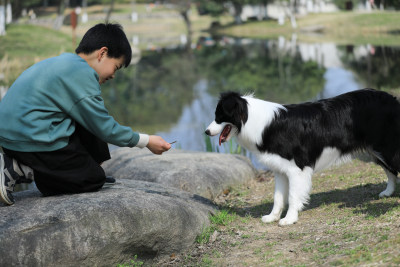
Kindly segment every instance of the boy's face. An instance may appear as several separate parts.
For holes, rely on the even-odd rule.
[[[99,84],[103,84],[104,83],[108,80],[113,79],[116,71],[120,69],[124,64],[124,57],[116,58],[111,58],[107,56],[107,54],[103,55],[95,68],[95,70],[99,76]]]

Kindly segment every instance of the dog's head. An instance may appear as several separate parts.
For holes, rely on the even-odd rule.
[[[240,133],[243,124],[245,124],[248,118],[248,103],[239,93],[233,92],[226,92],[221,94],[218,104],[215,111],[215,119],[208,127],[205,132],[208,136],[214,136],[220,134],[219,140],[219,144],[228,141],[231,137]]]

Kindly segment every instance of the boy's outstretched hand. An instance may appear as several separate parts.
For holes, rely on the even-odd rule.
[[[147,145],[147,147],[152,153],[160,155],[161,154],[166,151],[167,151],[171,148],[171,144],[165,141],[162,137],[153,135],[150,135],[149,138],[149,142]]]

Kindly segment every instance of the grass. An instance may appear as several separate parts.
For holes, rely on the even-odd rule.
[[[118,264],[117,267],[139,267],[144,265],[144,262],[137,259],[137,255],[134,256],[134,257],[129,263],[125,264]]]
[[[247,155],[247,150],[240,145],[235,142],[234,139],[230,139],[230,140],[222,144],[226,153],[233,154]],[[207,135],[204,135],[205,148],[207,152],[220,152],[220,148],[212,142],[211,137]]]
[[[173,45],[179,45],[181,36],[187,34],[187,28],[182,18],[176,10],[159,5],[155,5],[152,9],[148,9],[146,4],[124,5],[116,5],[115,12],[112,13],[110,21],[117,21],[124,26],[124,30],[129,40],[132,40],[134,35],[140,40],[138,47],[143,50],[148,49],[156,49]],[[215,19],[208,16],[200,16],[197,11],[194,4],[190,12],[191,25],[193,34],[192,37],[193,43],[197,42],[199,36],[204,35],[203,31],[208,29],[210,25]],[[78,36],[82,36],[92,25],[104,21],[105,15],[104,10],[102,6],[91,6],[88,10],[89,16],[96,15],[93,20],[78,26],[76,31]],[[222,23],[229,23],[234,20],[230,15],[220,16],[219,21]],[[136,11],[139,15],[138,22],[131,22],[129,14]],[[64,26],[61,30],[66,33],[70,33],[70,27]]]
[[[12,24],[7,27],[7,34],[4,36],[0,36],[0,73],[4,75],[5,79],[0,81],[0,85],[10,85],[21,73],[26,68],[39,61],[52,56],[56,56],[63,52],[73,52],[72,37],[61,32],[39,26],[27,25],[16,25]]]
[[[315,175],[313,179],[313,189],[309,205],[300,214],[298,223],[280,228],[277,223],[265,224],[259,219],[272,209],[274,184],[271,174],[265,173],[249,183],[231,189],[229,194],[220,196],[215,200],[222,210],[210,218],[212,230],[208,231],[209,236],[214,235],[213,239],[207,238],[196,244],[188,251],[177,256],[182,258],[181,262],[170,266],[335,266],[397,266],[400,262],[400,230],[397,223],[400,213],[399,189],[395,192],[393,197],[381,199],[377,196],[386,186],[386,177],[381,168],[373,164],[354,161],[354,162],[330,169]]]
[[[282,26],[278,25],[276,21],[272,20],[259,22],[250,22],[235,26],[224,27],[218,30],[218,33],[251,38],[261,38],[265,39],[283,36],[291,38],[294,33],[298,40],[308,42],[332,42],[338,44],[351,44],[355,45],[369,43],[375,45],[390,45],[395,46],[400,43],[400,36],[398,33],[400,29],[398,22],[399,12],[386,12],[359,13],[361,12],[340,12],[330,13],[312,14],[302,17],[297,20],[298,28],[294,30],[288,22]],[[315,26],[323,28],[322,33],[319,33],[305,30]]]
[[[37,59],[41,59],[61,54],[59,52],[73,52],[74,49],[72,43],[72,36],[45,27],[29,25],[18,25],[10,24],[7,28],[7,35],[0,37],[0,58],[3,58],[7,54],[10,59],[14,59],[17,58],[24,63],[31,63]]]
[[[230,225],[231,223],[235,221],[236,217],[237,217],[236,214],[230,212],[226,210],[220,210],[222,211],[218,211],[215,215],[211,215],[210,218],[211,225],[207,227],[204,228],[200,235],[196,238],[196,242],[200,244],[204,244],[209,242],[211,237],[216,231],[218,227],[223,226],[225,227]]]

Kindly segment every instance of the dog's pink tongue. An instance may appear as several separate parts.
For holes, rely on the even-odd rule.
[[[221,143],[225,142],[228,135],[229,135],[231,128],[231,126],[230,125],[226,125],[220,135],[219,140],[219,144],[221,147]]]

